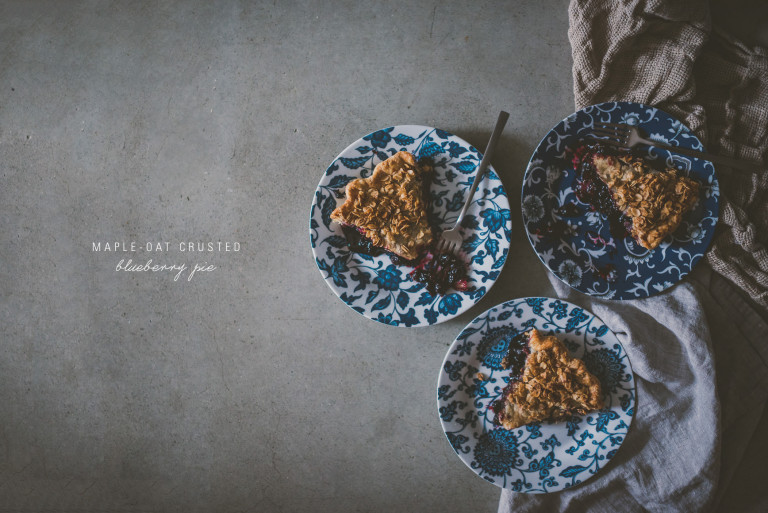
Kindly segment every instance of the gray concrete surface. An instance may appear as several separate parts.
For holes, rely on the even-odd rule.
[[[0,17],[0,511],[138,512],[143,511],[383,512],[400,511],[495,512],[500,491],[475,475],[455,456],[441,430],[435,403],[436,380],[446,349],[464,325],[483,310],[510,298],[552,293],[545,272],[520,229],[519,194],[527,158],[549,128],[573,110],[570,49],[567,38],[567,1],[329,2],[77,2],[1,0]],[[397,329],[366,320],[345,306],[324,283],[309,248],[308,217],[314,190],[325,168],[342,148],[372,130],[395,124],[427,124],[451,131],[483,148],[501,108],[512,113],[494,163],[512,199],[514,237],[509,261],[496,287],[473,309],[451,322],[425,329]],[[170,273],[116,272],[116,263],[123,260],[216,265],[216,270],[175,281]],[[178,242],[238,241],[240,252],[180,252]],[[127,252],[92,251],[94,241],[138,244]],[[147,252],[145,242],[167,242],[169,251]]]

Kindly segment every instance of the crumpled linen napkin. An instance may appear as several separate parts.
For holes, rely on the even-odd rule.
[[[629,0],[610,2],[595,0],[574,0],[569,7],[570,24],[569,32],[572,48],[575,104],[577,109],[593,104],[614,100],[632,101],[658,107],[681,120],[703,140],[708,151],[762,164],[763,173],[748,173],[717,166],[721,187],[722,208],[716,235],[706,260],[714,269],[746,291],[758,304],[768,309],[768,132],[768,49],[760,47],[749,48],[722,32],[711,29],[708,2],[699,0]]]
[[[702,265],[670,292],[642,300],[630,301],[608,301],[590,297],[573,290],[552,275],[551,280],[558,296],[593,312],[614,331],[627,352],[635,374],[637,391],[637,407],[628,435],[614,458],[595,477],[570,490],[539,495],[502,491],[499,507],[499,513],[574,511],[596,513],[648,511],[681,512],[709,511],[717,507],[754,433],[768,397],[768,349],[768,327],[758,312],[747,306],[737,289]]]
[[[737,511],[728,492],[747,451],[768,400],[768,238],[768,173],[743,174],[718,167],[722,202],[721,217],[713,244],[704,261],[685,280],[656,297],[631,301],[608,301],[585,296],[550,276],[558,296],[592,311],[617,333],[631,360],[637,383],[637,408],[631,429],[614,459],[592,479],[570,490],[535,496],[503,490],[498,512],[555,511],[625,512],[640,511]],[[656,106],[683,121],[703,140],[708,151],[764,163],[768,148],[768,52],[761,48],[749,48],[712,29],[708,2],[689,0],[626,0],[610,2],[599,0],[572,0],[569,9],[576,109],[610,100],[634,101]],[[768,497],[762,502],[741,505],[759,510],[768,507]]]
[[[499,511],[509,512],[600,511],[610,512],[669,511],[668,506],[673,503],[678,511],[698,512],[710,501],[712,488],[718,477],[717,457],[719,426],[715,388],[714,363],[709,342],[710,336],[696,289],[689,283],[678,286],[674,294],[664,294],[644,301],[624,302],[617,306],[610,302],[578,298],[560,281],[554,283],[558,296],[572,300],[595,314],[614,331],[627,352],[635,374],[637,391],[637,405],[634,419],[626,438],[613,460],[593,478],[572,490],[536,496],[503,492]]]

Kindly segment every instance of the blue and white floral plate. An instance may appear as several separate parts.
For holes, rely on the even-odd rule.
[[[409,274],[412,268],[393,264],[388,254],[372,257],[350,252],[340,226],[330,220],[330,214],[343,199],[344,188],[351,179],[370,176],[377,164],[400,151],[409,151],[419,158],[430,158],[436,171],[430,187],[432,216],[442,229],[451,228],[455,223],[471,184],[473,174],[482,157],[481,153],[465,141],[445,131],[427,126],[401,125],[379,130],[363,137],[350,145],[328,167],[317,188],[310,213],[310,240],[316,263],[330,288],[350,307],[368,318],[390,325],[409,327],[431,325],[446,321],[466,311],[486,294],[498,277],[507,258],[511,234],[511,217],[508,199],[500,179],[490,165],[484,175],[463,223],[464,244],[462,248],[467,257],[471,290],[464,292],[450,291],[447,295],[434,297],[427,292],[424,285],[413,280]]]
[[[562,490],[579,484],[597,473],[615,454],[624,440],[632,421],[636,400],[634,376],[628,356],[615,335],[599,318],[577,306],[557,299],[535,297],[512,300],[490,309],[469,323],[449,348],[438,379],[437,402],[442,427],[454,451],[476,474],[497,486],[519,492],[544,493]],[[511,431],[494,425],[491,404],[499,398],[509,379],[509,371],[501,369],[501,361],[506,354],[511,338],[532,328],[557,336],[575,357],[581,358],[601,383],[605,393],[606,407],[598,412],[582,416],[573,416],[566,421],[533,423]]]
[[[641,156],[653,167],[655,160],[678,169],[701,184],[701,195],[697,206],[685,216],[679,229],[652,252],[638,245],[629,237],[619,241],[611,236],[609,224],[604,217],[578,202],[574,190],[576,175],[569,153],[589,135],[596,121],[639,125],[652,139],[673,145],[703,151],[703,145],[690,130],[670,115],[653,107],[630,102],[611,102],[588,107],[565,118],[546,135],[532,155],[525,175],[522,193],[523,222],[531,244],[541,260],[558,278],[581,292],[609,299],[632,299],[648,297],[669,288],[686,276],[704,255],[710,244],[719,215],[719,185],[712,162],[686,157],[655,148],[641,148]],[[557,210],[562,206],[574,203],[579,206],[580,214],[569,217]],[[560,228],[554,236],[546,228],[560,222]]]

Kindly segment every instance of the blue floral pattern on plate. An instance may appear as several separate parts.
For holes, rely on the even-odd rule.
[[[597,473],[616,453],[626,436],[633,417],[636,399],[634,376],[628,356],[614,333],[598,318],[574,304],[551,298],[535,297],[511,300],[486,311],[467,325],[448,350],[439,375],[437,390],[437,406],[443,429],[454,451],[475,473],[497,486],[519,492],[544,493],[561,490],[577,485]],[[509,380],[509,371],[502,370],[501,363],[512,337],[532,328],[558,336],[574,356],[582,359],[590,370],[601,382],[605,395],[605,409],[583,416],[573,416],[562,422],[536,422],[510,431],[494,425],[491,404],[498,399]]]
[[[368,318],[390,325],[408,327],[430,325],[446,321],[466,311],[486,294],[498,277],[507,258],[511,234],[511,217],[508,199],[501,181],[490,165],[484,175],[463,223],[464,242],[462,249],[467,258],[471,290],[464,292],[450,291],[446,295],[434,297],[427,292],[424,285],[413,280],[409,274],[412,268],[393,264],[388,254],[375,257],[350,252],[340,226],[330,220],[330,214],[342,200],[346,184],[353,179],[370,176],[377,164],[400,151],[409,151],[419,158],[431,159],[435,172],[430,188],[432,217],[441,229],[451,228],[457,219],[472,181],[474,172],[482,157],[481,153],[465,141],[443,130],[425,126],[399,125],[378,130],[351,144],[328,167],[317,188],[310,214],[310,240],[316,263],[330,288],[351,308]]]
[[[641,126],[651,139],[674,145],[703,151],[703,146],[696,136],[679,121],[656,108],[630,102],[611,102],[587,107],[564,119],[547,134],[532,155],[525,175],[522,193],[523,220],[529,240],[540,259],[559,279],[581,292],[609,299],[633,299],[651,296],[669,288],[688,274],[705,253],[712,239],[719,212],[719,186],[712,163],[699,159],[693,159],[655,148],[641,149],[641,156],[652,166],[657,162],[676,169],[700,183],[702,192],[696,208],[685,216],[680,227],[654,250],[649,251],[635,243],[630,237],[618,241],[611,236],[609,224],[604,217],[578,202],[574,190],[577,176],[568,153],[590,135],[595,122],[612,122]],[[571,202],[580,205],[581,214],[568,218],[557,210]],[[546,227],[559,222],[565,222],[565,228],[555,235],[547,232]]]

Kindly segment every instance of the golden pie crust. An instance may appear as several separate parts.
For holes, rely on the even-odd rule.
[[[433,234],[428,219],[428,213],[425,194],[432,171],[430,166],[418,163],[410,152],[401,151],[377,165],[371,177],[355,179],[346,185],[346,201],[332,212],[331,219],[343,224],[355,226],[378,247],[382,247],[410,261],[418,257],[422,249],[433,242]]]
[[[612,156],[595,154],[593,161],[597,175],[609,186],[616,207],[632,221],[630,235],[641,245],[649,250],[657,247],[665,237],[674,232],[680,224],[684,214],[693,208],[699,196],[699,183],[680,175],[673,168],[662,172],[651,169],[638,159],[630,156]]]
[[[504,429],[513,429],[532,422],[548,420],[558,420],[574,414],[582,415],[604,407],[603,393],[599,380],[587,370],[586,366],[582,360],[571,357],[565,346],[557,337],[544,334],[533,328],[528,334],[528,344],[530,352],[526,359],[522,374],[518,381],[505,389],[502,407],[497,413],[496,420]]]

